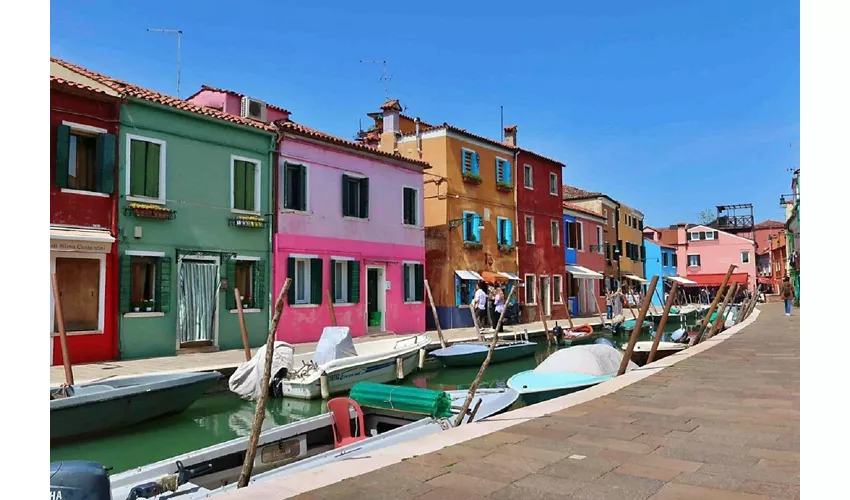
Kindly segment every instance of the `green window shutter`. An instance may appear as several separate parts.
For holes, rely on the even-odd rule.
[[[360,302],[360,272],[359,261],[348,261],[348,273],[349,295],[349,302],[355,304]]]
[[[260,260],[254,263],[254,288],[253,292],[254,302],[254,307],[258,309],[264,309],[265,307],[267,294],[265,289],[266,277],[264,261]]]
[[[337,261],[332,259],[328,262],[330,262],[330,288],[333,302],[337,303],[336,296],[337,298],[337,288],[335,268]]]
[[[364,178],[359,181],[360,195],[360,218],[369,218],[369,178]]]
[[[414,300],[421,303],[424,299],[424,264],[414,264],[415,281],[414,286]]]
[[[323,262],[321,258],[310,259],[311,263],[310,270],[311,285],[310,289],[311,295],[311,304],[321,304],[322,302],[323,291],[322,287],[323,281],[323,272],[322,274]]]
[[[287,278],[291,278],[290,288],[288,289],[287,296],[288,304],[290,305],[295,304],[295,291],[296,287],[295,278],[295,260],[293,257],[289,257],[287,263]]]
[[[247,164],[242,161],[234,161],[233,170],[233,208],[240,210],[245,210],[246,202],[246,171]]]
[[[144,173],[145,177],[144,186],[144,196],[152,198],[158,198],[160,192],[159,179],[161,166],[160,163],[160,152],[161,148],[159,144],[153,143],[145,143],[146,147]]]
[[[236,285],[236,260],[231,258],[226,261],[225,266],[225,275],[228,282],[228,290],[225,291],[225,306],[226,310],[233,310],[237,308],[234,292]],[[240,290],[240,295],[244,296],[246,290]]]
[[[98,188],[101,193],[111,194],[114,192],[115,178],[116,137],[114,134],[99,134],[97,137],[96,149],[97,153],[97,170]]]
[[[349,211],[349,206],[350,202],[349,195],[349,183],[350,181],[348,175],[342,174],[342,210],[343,216],[348,216],[352,215]]]
[[[58,125],[57,127],[55,175],[56,186],[59,188],[66,188],[68,185],[68,171],[70,148],[70,127],[66,125]]]
[[[131,140],[130,163],[130,192],[126,194],[133,196],[145,196],[145,168],[146,142],[135,140]]]
[[[403,300],[406,302],[411,301],[412,299],[408,292],[409,288],[409,266],[412,264],[403,264],[402,268],[403,276]]]
[[[170,311],[171,299],[171,292],[172,276],[171,278],[172,263],[171,258],[166,256],[160,259],[158,265],[159,269],[156,275],[157,280],[156,287],[160,295],[156,298],[159,312],[167,313]]]
[[[131,311],[131,306],[130,302],[132,285],[132,257],[128,255],[124,255],[120,257],[119,295],[119,309],[121,313],[127,313]]]
[[[249,162],[244,162],[245,180],[245,189],[244,193],[245,201],[245,210],[254,211],[258,208],[255,205],[255,176],[257,165]]]

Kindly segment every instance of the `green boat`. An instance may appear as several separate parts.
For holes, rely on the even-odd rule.
[[[433,351],[429,354],[434,357],[445,367],[459,367],[480,366],[486,357],[489,347],[489,342],[471,342],[455,344],[448,347]],[[527,341],[519,341],[517,342],[499,342],[493,352],[490,363],[493,364],[533,356],[538,347],[536,343]]]

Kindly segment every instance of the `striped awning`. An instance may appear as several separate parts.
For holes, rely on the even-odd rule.
[[[473,271],[463,270],[456,270],[455,273],[460,279],[465,280],[474,280],[479,281],[483,280],[483,277],[477,273]]]
[[[575,278],[588,279],[602,279],[605,277],[600,273],[596,272],[578,265],[566,265],[565,267],[567,272],[571,273]]]
[[[677,276],[667,276],[663,277],[672,281],[675,281],[682,285],[693,285],[697,284],[693,281]]]
[[[624,276],[624,277],[631,280],[636,281],[640,283],[648,283],[648,281],[635,275],[628,274]]]

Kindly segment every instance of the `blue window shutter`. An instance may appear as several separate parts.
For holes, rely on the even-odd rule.
[[[460,291],[461,287],[461,282],[459,277],[455,274],[454,278],[455,280],[455,290],[456,306],[460,307],[461,303],[461,295]]]
[[[505,160],[503,167],[503,179],[505,183],[510,184],[511,184],[511,163],[506,161]]]
[[[474,152],[472,154],[472,173],[479,175],[479,157],[478,153]]]
[[[462,150],[462,173],[467,173],[471,172],[472,168],[472,160],[470,152]]]
[[[473,214],[473,229],[474,241],[480,243],[481,241],[480,227],[481,221],[479,214]]]
[[[506,225],[505,232],[505,238],[507,245],[512,245],[513,241],[512,240],[512,222],[509,218],[506,222],[505,227]]]

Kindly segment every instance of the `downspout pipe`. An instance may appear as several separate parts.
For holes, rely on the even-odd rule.
[[[270,178],[271,176],[269,199],[271,220],[269,226],[268,269],[268,281],[267,294],[268,328],[271,328],[272,312],[277,295],[274,289],[274,271],[277,267],[274,261],[275,253],[275,235],[277,234],[278,222],[278,195],[279,191],[278,187],[280,182],[278,165],[280,156],[280,148],[283,142],[283,134],[277,126],[276,131],[270,138]]]
[[[115,239],[112,250],[113,258],[111,269],[115,280],[120,280],[120,255],[118,231],[118,201],[120,197],[120,170],[119,166],[120,154],[120,147],[116,147],[115,170],[113,192],[111,199],[111,210],[112,214],[110,226],[111,233]],[[120,321],[121,317],[120,304],[121,290],[120,283],[116,282],[118,293],[114,295],[112,303],[112,309],[115,313],[112,323],[113,327],[112,351],[113,359],[117,360],[120,359]],[[120,116],[122,100],[118,100],[114,103],[115,115],[117,118],[115,121],[116,144],[120,135]]]

